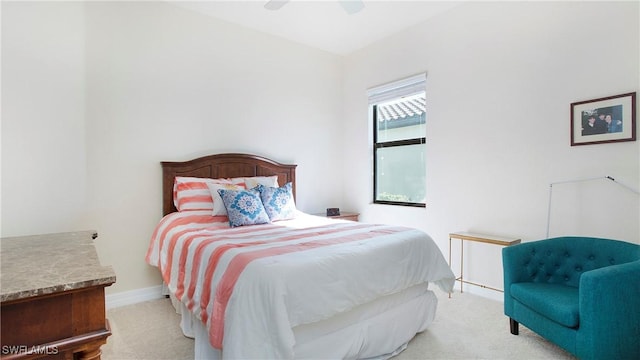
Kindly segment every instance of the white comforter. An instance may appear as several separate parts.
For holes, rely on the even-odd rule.
[[[147,263],[159,267],[170,291],[207,325],[212,346],[222,349],[223,358],[293,358],[294,337],[292,327],[325,319],[385,295],[395,293],[422,282],[433,282],[446,292],[452,291],[454,276],[436,244],[423,232],[414,229],[327,219],[300,213],[296,219],[261,225],[231,228],[219,218],[208,216],[210,212],[190,211],[167,215],[156,229],[147,254]]]

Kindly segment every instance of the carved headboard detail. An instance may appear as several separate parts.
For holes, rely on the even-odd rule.
[[[177,211],[173,202],[173,192],[174,178],[177,176],[184,176],[210,178],[227,178],[261,176],[270,176],[277,175],[279,185],[282,186],[288,182],[292,182],[293,196],[296,192],[295,173],[297,165],[290,165],[282,164],[266,158],[254,155],[235,153],[225,153],[206,156],[182,162],[161,162],[163,175],[163,194],[163,215]]]

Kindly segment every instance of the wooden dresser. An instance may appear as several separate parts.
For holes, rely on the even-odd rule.
[[[105,315],[105,299],[104,288],[116,282],[115,274],[111,266],[101,266],[93,242],[97,235],[94,231],[5,238],[0,239],[1,266],[0,271],[1,330],[0,339],[0,359],[99,359],[101,354],[100,348],[111,334],[108,321]]]

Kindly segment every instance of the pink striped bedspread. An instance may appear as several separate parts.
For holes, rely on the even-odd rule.
[[[230,228],[225,217],[214,217],[209,210],[177,212],[165,216],[154,231],[146,258],[148,264],[158,267],[170,291],[208,328],[211,345],[221,350],[224,358],[293,358],[294,337],[292,327],[323,320],[383,296],[398,292],[422,282],[433,282],[446,292],[451,292],[455,278],[438,247],[428,235],[416,229],[329,219],[301,213],[294,219],[267,224]]]

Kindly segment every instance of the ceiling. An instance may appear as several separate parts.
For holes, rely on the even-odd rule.
[[[450,9],[461,3],[456,1],[398,1],[364,0],[364,9],[354,15],[348,15],[336,0],[292,0],[280,9],[275,11],[265,9],[264,5],[268,0],[189,1],[167,0],[174,4],[216,18],[277,36],[339,55],[346,55],[384,38]]]

